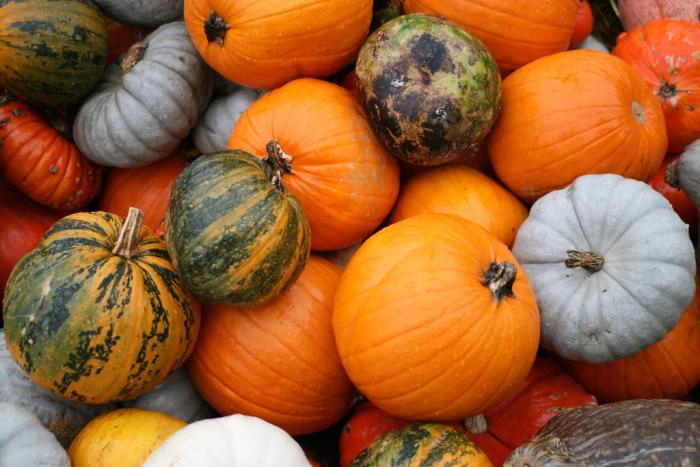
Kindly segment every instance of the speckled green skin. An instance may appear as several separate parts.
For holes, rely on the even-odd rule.
[[[418,165],[437,165],[457,158],[460,151],[483,139],[490,130],[497,116],[500,107],[501,87],[500,76],[494,59],[482,43],[450,21],[426,14],[411,14],[399,17],[386,23],[372,34],[361,49],[356,67],[358,87],[363,104],[375,130],[396,157]]]

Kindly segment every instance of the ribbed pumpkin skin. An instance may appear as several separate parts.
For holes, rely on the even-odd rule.
[[[663,339],[630,357],[619,359],[607,364],[596,365],[577,361],[561,360],[562,365],[590,392],[603,402],[611,402],[635,399],[684,398],[700,381],[700,310],[699,301],[700,289],[696,289],[696,294],[693,301],[685,312],[676,326]]]
[[[159,412],[139,409],[118,409],[95,418],[83,428],[71,445],[68,451],[71,462],[71,467],[140,467],[147,457],[165,441],[173,433],[188,424],[182,420]]]
[[[3,0],[0,6],[0,84],[22,99],[32,103],[59,106],[78,102],[94,88],[101,76],[105,66],[108,43],[108,35],[105,20],[96,5],[91,0]]]
[[[618,37],[617,46],[612,50],[613,54],[631,65],[654,93],[661,103],[664,113],[669,143],[669,151],[679,153],[690,143],[700,137],[700,95],[697,91],[700,85],[700,23],[673,19],[659,19],[651,22]]]
[[[530,203],[552,190],[563,188],[581,175],[611,173],[644,181],[652,179],[666,154],[667,142],[663,113],[657,99],[631,67],[618,58],[601,52],[586,50],[575,50],[544,57],[514,72],[503,81],[502,113],[489,137],[487,149],[494,169],[500,180],[516,195]]]
[[[184,0],[184,18],[192,40],[202,56],[211,67],[229,80],[257,89],[272,89],[299,77],[327,77],[339,71],[351,62],[368,34],[372,15],[372,0],[332,0],[328,1],[288,0],[231,0],[224,2],[216,0]],[[209,41],[205,31],[205,22],[211,17],[214,12],[228,27],[220,41],[216,39]]]
[[[563,51],[568,48],[574,27],[579,5],[578,0],[523,0],[516,2],[509,0],[405,0],[403,5],[405,14],[418,12],[431,13],[453,20],[469,32],[477,36],[487,47],[502,70],[512,70],[528,63],[540,57]]]
[[[378,227],[391,210],[399,191],[399,171],[397,163],[373,131],[359,103],[342,87],[316,79],[299,79],[273,91],[260,98],[241,116],[228,141],[228,147],[239,149],[261,156],[265,155],[267,142],[276,140],[284,152],[292,157],[292,172],[283,175],[283,183],[300,202],[308,217],[312,233],[312,249],[317,250],[332,250],[344,248],[362,240]]]
[[[142,228],[137,253],[129,259],[111,253],[123,224],[123,218],[107,213],[74,213],[57,222],[45,235],[38,247],[21,260],[11,274],[4,296],[4,313],[6,340],[13,357],[35,383],[57,394],[77,401],[98,404],[130,399],[140,396],[161,382],[175,369],[183,364],[193,348],[200,322],[199,306],[185,292],[163,245],[146,226]]]
[[[0,96],[0,164],[0,168],[7,180],[37,202],[57,209],[68,210],[82,208],[97,195],[101,186],[102,170],[81,154],[75,144],[60,133],[31,108],[18,101],[6,96]]]
[[[136,207],[142,210],[144,214],[143,222],[154,230],[164,219],[173,184],[176,178],[188,164],[185,158],[181,153],[176,153],[166,158],[144,167],[134,168],[116,168],[111,170],[106,177],[99,204],[99,209],[122,216],[127,216],[130,207]]]
[[[438,213],[458,215],[481,226],[511,248],[518,229],[527,216],[527,209],[520,200],[486,175],[466,165],[451,164],[420,171],[404,184],[391,216],[392,223],[420,213]]]
[[[279,190],[270,181],[272,176],[267,165],[256,157],[243,151],[227,151],[199,157],[178,176],[173,186],[166,216],[165,234],[169,252],[187,289],[211,302],[244,305],[258,305],[270,300],[294,282],[302,271],[310,251],[310,231],[307,218],[297,200],[285,189]]]
[[[335,344],[331,322],[333,299],[342,272],[340,268],[319,257],[311,256],[298,280],[286,291],[266,305],[253,308],[239,308],[222,305],[211,306],[204,315],[201,335],[188,364],[188,370],[195,385],[204,398],[222,415],[241,413],[261,418],[295,435],[317,432],[330,426],[342,417],[350,406],[352,386],[341,364]]]
[[[493,465],[482,451],[463,433],[451,426],[432,423],[417,423],[385,434],[376,440],[351,463],[350,467],[370,467],[390,465],[394,467],[446,466],[451,465],[463,467],[488,467]]]
[[[458,216],[441,214],[420,214],[386,227],[365,241],[345,269],[334,303],[333,325],[341,360],[351,380],[372,403],[394,416],[415,420],[454,421],[480,414],[496,404],[523,381],[534,361],[539,341],[539,316],[535,299],[527,277],[508,248],[479,226]],[[512,294],[497,300],[482,281],[491,264],[509,263],[516,268]]]

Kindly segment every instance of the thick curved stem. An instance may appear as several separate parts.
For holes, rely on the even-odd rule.
[[[116,243],[112,251],[113,254],[129,259],[138,253],[138,245],[141,238],[141,231],[143,216],[142,210],[130,206],[126,220],[124,222]]]
[[[482,277],[482,283],[489,288],[495,301],[514,296],[512,288],[517,274],[517,269],[513,264],[504,261],[500,263],[492,262],[485,271]]]
[[[488,422],[484,415],[481,414],[467,419],[463,421],[463,425],[466,430],[470,433],[476,434],[480,434],[484,433],[488,431]]]
[[[230,27],[215,11],[212,11],[208,19],[204,23],[204,31],[208,42],[216,42],[218,45],[223,46],[226,33]]]
[[[267,156],[262,159],[267,164],[270,169],[271,175],[271,181],[278,190],[283,190],[282,177],[288,173],[293,173],[293,169],[291,163],[293,159],[291,155],[285,153],[278,142],[274,140],[270,140],[266,146]]]
[[[137,63],[142,60],[145,54],[147,48],[147,44],[142,42],[137,42],[132,45],[128,50],[125,55],[120,64],[120,74],[123,76],[130,72]]]

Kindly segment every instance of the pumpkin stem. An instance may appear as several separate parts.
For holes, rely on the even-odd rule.
[[[483,414],[480,414],[473,417],[467,419],[463,421],[463,425],[466,430],[470,433],[475,434],[480,434],[485,433],[488,429],[488,422]]]
[[[143,217],[143,213],[139,208],[130,207],[126,220],[124,222],[116,243],[112,251],[113,254],[123,257],[128,259],[137,254],[138,250],[138,244],[141,238],[141,230]]]
[[[216,42],[218,45],[223,46],[226,33],[230,26],[214,11],[212,11],[210,16],[204,23],[204,31],[208,42]]]
[[[631,106],[632,113],[634,118],[637,123],[642,124],[646,123],[646,115],[644,109],[641,104],[636,101],[632,101]]]
[[[672,85],[665,81],[659,89],[658,94],[661,98],[666,99],[668,99],[672,97],[677,94],[677,89],[675,85]]]
[[[604,262],[604,257],[595,252],[571,250],[567,250],[567,255],[568,257],[565,261],[565,266],[569,268],[581,267],[592,273],[598,272],[603,268]]]
[[[288,173],[293,173],[293,169],[291,163],[293,159],[292,156],[285,153],[278,142],[274,140],[270,140],[266,146],[267,156],[262,159],[269,167],[271,171],[271,181],[278,190],[283,190],[282,180],[282,176]]]
[[[678,168],[677,161],[675,160],[668,164],[664,172],[664,178],[666,183],[670,186],[676,189],[681,189],[678,173]]]
[[[137,63],[144,57],[146,49],[148,45],[142,42],[137,42],[132,45],[127,51],[125,55],[120,64],[120,72],[121,76],[123,76],[130,72]]]
[[[494,299],[499,301],[505,298],[514,296],[512,288],[516,277],[517,269],[514,265],[508,262],[502,262],[500,263],[492,262],[485,271],[481,282],[490,289]]]

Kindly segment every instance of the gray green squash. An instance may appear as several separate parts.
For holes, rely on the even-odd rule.
[[[106,15],[119,21],[124,23],[144,26],[155,27],[163,24],[181,19],[183,15],[183,0],[95,0],[98,6],[104,11]]]

